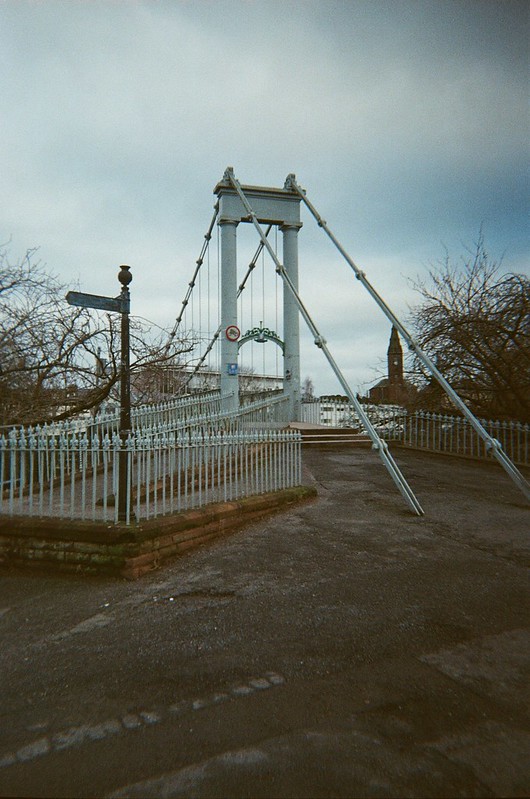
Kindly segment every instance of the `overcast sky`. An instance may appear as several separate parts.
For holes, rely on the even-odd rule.
[[[416,300],[408,281],[444,256],[444,244],[457,260],[483,227],[488,251],[510,271],[528,272],[530,246],[528,188],[528,2],[453,0],[211,0],[105,0],[4,1],[0,3],[0,60],[2,67],[3,122],[0,132],[0,169],[3,196],[0,233],[15,260],[31,247],[39,247],[39,257],[66,282],[90,293],[117,294],[117,266],[130,263],[134,277],[131,287],[133,312],[165,326],[176,318],[213,212],[213,188],[230,164],[242,183],[280,187],[292,171],[344,247],[399,316]],[[302,296],[354,391],[377,381],[390,334],[388,323],[307,211],[300,238],[300,279]],[[304,329],[301,374],[312,376],[317,394],[339,391],[336,379]],[[242,274],[258,243],[250,227],[239,226]],[[276,309],[266,307],[264,324],[274,328]]]

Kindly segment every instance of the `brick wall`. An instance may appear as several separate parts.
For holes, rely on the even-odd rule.
[[[279,510],[293,503],[311,499],[317,494],[315,488],[303,486],[242,499],[236,502],[222,503],[131,526],[48,519],[13,517],[0,517],[0,565],[66,571],[84,574],[108,574],[134,579],[158,567],[168,560],[218,537],[240,528],[249,521]]]

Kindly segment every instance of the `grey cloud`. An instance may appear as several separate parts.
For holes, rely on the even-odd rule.
[[[102,291],[116,264],[129,259],[135,268],[134,287],[147,312],[170,317],[173,299],[175,316],[212,212],[212,189],[229,163],[243,182],[279,186],[292,170],[342,242],[399,309],[405,309],[411,295],[403,274],[414,274],[441,254],[443,242],[458,253],[483,223],[492,251],[507,253],[505,267],[528,268],[527,105],[527,3],[460,0],[327,1],[307,0],[163,2],[29,2],[8,0],[0,8],[0,60],[9,79],[4,85],[5,121],[0,139],[0,164],[8,200],[0,225],[18,249],[40,244],[42,257],[66,278],[79,278],[87,291]],[[323,292],[321,265],[329,262],[338,285],[342,269],[321,232],[305,213],[301,237],[301,268],[309,279],[308,298],[331,334],[350,335],[336,319],[349,316],[349,306]],[[386,351],[387,325],[382,319],[379,344],[365,342],[365,364]],[[372,322],[355,305],[354,331],[357,341]],[[358,352],[352,349],[351,360],[366,377]]]

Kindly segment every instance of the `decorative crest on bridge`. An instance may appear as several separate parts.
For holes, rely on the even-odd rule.
[[[283,354],[285,349],[285,344],[279,337],[277,333],[263,326],[262,322],[259,323],[261,325],[248,330],[241,338],[239,342],[239,348],[245,343],[252,340],[259,343],[266,343],[266,341],[271,341],[279,346]]]

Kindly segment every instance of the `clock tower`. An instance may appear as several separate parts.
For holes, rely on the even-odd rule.
[[[388,373],[388,378],[390,386],[402,386],[404,382],[403,363],[403,352],[397,329],[393,325],[392,329],[387,353]]]

